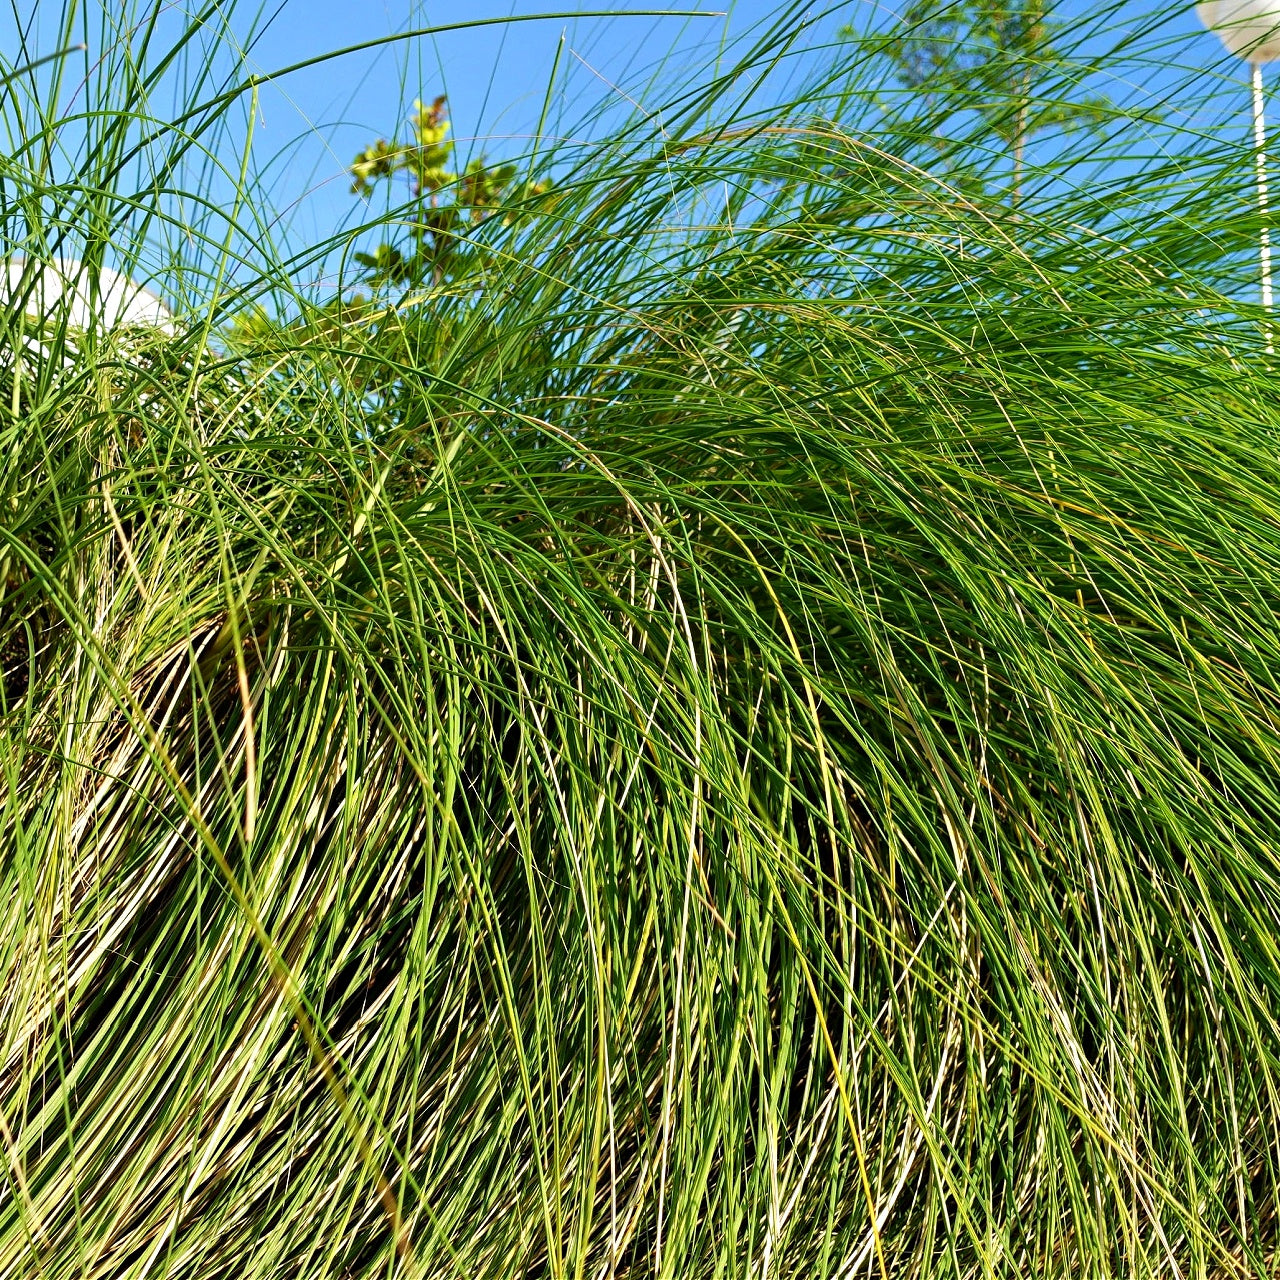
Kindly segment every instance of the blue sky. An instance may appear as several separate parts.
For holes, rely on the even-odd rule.
[[[551,0],[272,0],[268,6],[229,0],[222,6],[232,32],[248,49],[246,70],[266,72],[365,41],[434,25],[571,11],[609,10],[612,16],[546,18],[426,35],[343,56],[291,74],[263,88],[253,134],[253,155],[270,193],[271,234],[280,244],[311,245],[361,212],[349,189],[348,164],[363,144],[398,131],[414,98],[448,94],[460,156],[485,151],[492,159],[523,154],[537,125],[559,56],[548,133],[576,135],[633,112],[657,110],[680,81],[704,76],[734,43],[749,39],[753,28],[775,21],[784,7],[776,0],[680,0],[665,6],[652,0],[576,0],[558,4]],[[1201,30],[1190,2],[1146,6],[1126,0],[1112,14],[1110,40],[1155,25],[1160,47],[1152,57],[1115,61],[1106,83],[1089,86],[1119,100],[1160,103],[1181,122],[1215,128],[1224,118],[1248,127],[1241,65],[1225,58],[1215,38]],[[783,94],[787,74],[802,74],[808,48],[815,60],[843,23],[891,22],[893,0],[828,0],[793,10],[807,18],[796,53],[768,92]],[[60,0],[18,0],[9,13],[0,13],[0,48],[12,59],[19,48],[15,22],[28,27],[27,48],[40,52],[58,47]],[[81,11],[144,14],[153,0],[82,0]],[[196,8],[195,0],[157,0],[173,30]],[[228,133],[219,160],[236,166],[244,145],[243,123]],[[642,16],[636,11],[662,8],[699,12],[702,16]],[[1059,13],[1071,17],[1089,6],[1066,0]],[[1280,128],[1280,106],[1271,117]],[[1269,74],[1280,85],[1280,68]]]
[[[220,78],[267,73],[366,42],[387,39],[376,48],[353,51],[271,80],[259,93],[251,150],[270,224],[262,228],[263,261],[322,241],[341,225],[361,222],[365,211],[350,191],[349,164],[360,149],[380,136],[406,136],[405,120],[415,98],[448,95],[458,165],[481,152],[495,160],[527,154],[545,107],[548,136],[600,136],[610,121],[660,108],[682,81],[699,80],[753,30],[776,23],[784,9],[799,13],[797,49],[831,43],[840,27],[868,8],[861,0],[821,0],[806,7],[774,0],[456,0],[224,0],[219,7],[226,29],[207,41]],[[158,9],[162,18],[158,49],[173,39],[208,0],[77,0],[80,17],[71,38],[84,38],[89,52],[68,58],[60,109],[83,109],[86,60],[91,67],[113,35],[102,28],[103,14],[136,43],[145,18]],[[0,17],[0,49],[12,65],[64,44],[63,16],[74,0],[16,0]],[[247,119],[233,112],[210,165],[197,176],[178,179],[228,201],[243,152]],[[151,114],[162,119],[181,112],[192,100],[190,69],[170,75],[171,101],[151,101]],[[396,39],[410,31],[492,20],[521,19]],[[802,74],[804,57],[792,56],[770,91],[782,93],[787,74]],[[170,255],[162,244],[151,255],[157,265]],[[178,215],[193,220],[201,215],[194,206]]]
[[[319,228],[351,210],[345,166],[364,144],[400,128],[414,98],[447,94],[459,152],[475,149],[496,157],[525,153],[544,109],[553,68],[557,71],[548,132],[574,133],[612,100],[622,112],[662,103],[674,82],[702,73],[726,47],[777,16],[779,5],[769,0],[738,0],[732,6],[704,0],[664,5],[642,0],[564,3],[462,0],[457,4],[347,3],[342,0],[287,0],[252,49],[252,61],[265,70],[373,38],[437,24],[580,10],[612,10],[616,16],[528,21],[442,33],[359,53],[292,75],[263,98],[255,144],[262,160],[278,151],[290,157],[275,170],[275,183],[306,197],[296,217]],[[806,41],[828,41],[858,5],[815,5]],[[700,17],[640,16],[639,10],[700,11]]]
[[[252,62],[265,70],[365,40],[420,27],[478,19],[591,9],[610,9],[616,16],[530,21],[446,33],[397,43],[294,74],[263,96],[255,144],[260,161],[279,154],[272,180],[303,239],[354,213],[345,166],[362,145],[398,129],[414,97],[447,93],[460,153],[472,147],[496,157],[524,153],[541,115],[558,49],[560,58],[549,132],[572,134],[611,102],[622,112],[660,107],[679,80],[704,75],[724,51],[776,17],[785,7],[776,0],[687,0],[664,6],[651,0],[557,3],[540,0],[458,0],[454,4],[331,0],[284,0],[251,52]],[[1239,64],[1223,57],[1218,41],[1200,28],[1191,3],[1123,4],[1113,17],[1121,31],[1146,29],[1156,13],[1169,58],[1116,65],[1113,80],[1100,88],[1115,99],[1170,104],[1185,118],[1219,119],[1232,102],[1232,85],[1206,80],[1203,96],[1188,88],[1186,67],[1217,65],[1228,78],[1238,75]],[[798,48],[819,50],[845,22],[861,25],[892,20],[894,0],[830,0],[808,6]],[[626,16],[626,10],[700,10],[702,17]],[[1089,6],[1066,0],[1062,13],[1082,13]],[[806,63],[802,53],[790,64],[797,75]]]

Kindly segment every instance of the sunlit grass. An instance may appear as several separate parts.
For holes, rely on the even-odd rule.
[[[845,48],[842,76],[755,120],[700,99],[595,148],[544,146],[554,181],[521,222],[488,237],[478,289],[445,284],[361,324],[288,326],[232,354],[217,315],[195,308],[178,331],[44,329],[10,308],[0,429],[0,1277],[1251,1276],[1268,1274],[1280,1235],[1280,411],[1249,264],[1248,155],[1170,124],[1104,188],[1068,179],[1097,141],[1049,147],[1016,220],[1002,201],[1001,160],[971,138],[943,153],[871,97],[873,67]],[[141,172],[205,172],[93,78],[98,138],[118,141],[36,166],[55,106],[12,102],[3,214],[12,254],[38,245],[142,273],[160,249],[197,237],[203,265],[246,302],[287,283],[208,267],[235,238],[213,217],[183,224],[165,197],[121,240],[122,213],[148,209]]]

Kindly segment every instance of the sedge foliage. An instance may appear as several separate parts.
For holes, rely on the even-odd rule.
[[[838,74],[761,116],[734,102],[781,53],[781,26],[655,123],[619,126],[601,147],[542,149],[552,180],[515,219],[484,222],[476,277],[443,280],[350,317],[295,295],[294,322],[218,344],[219,311],[196,308],[178,335],[45,328],[9,307],[0,472],[0,1276],[17,1278],[1254,1276],[1268,1273],[1280,1236],[1280,615],[1279,398],[1248,281],[1247,155],[1203,125],[1177,124],[1086,190],[1067,142],[1028,153],[1015,218],[1007,200],[1009,157],[953,117],[945,146],[905,108],[886,117],[875,49],[839,44]],[[122,29],[80,104],[91,147],[29,85],[10,93],[2,210],[12,252],[70,247],[89,262],[119,246],[199,245],[215,308],[260,215],[246,163],[229,223],[192,213],[241,98],[199,83],[177,129],[111,101],[112,84],[153,85],[186,39],[204,69],[209,14],[163,50]],[[245,307],[286,276],[240,273]]]

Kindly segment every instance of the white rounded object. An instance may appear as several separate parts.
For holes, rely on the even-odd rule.
[[[1280,0],[1204,0],[1196,5],[1196,11],[1204,25],[1218,35],[1230,52],[1253,63],[1261,64],[1280,58]]]
[[[173,332],[172,313],[159,297],[118,272],[104,267],[97,274],[97,289],[92,289],[87,266],[73,259],[54,259],[36,268],[39,272],[23,291],[25,312],[45,320],[60,320],[59,312],[65,308],[67,326],[84,330],[100,327],[112,328],[124,325],[150,325],[167,332]],[[28,262],[13,258],[6,265],[6,275],[0,282],[6,304],[17,296],[24,272],[28,270]]]

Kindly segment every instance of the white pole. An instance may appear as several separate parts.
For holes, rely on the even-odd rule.
[[[1265,105],[1261,65],[1255,62],[1252,66],[1252,78],[1255,156],[1259,211],[1261,216],[1260,249],[1261,284],[1262,303],[1264,310],[1270,311],[1273,298],[1270,241],[1268,223],[1268,205],[1265,150]],[[1266,351],[1268,355],[1274,354],[1271,330],[1268,324],[1266,338]]]

